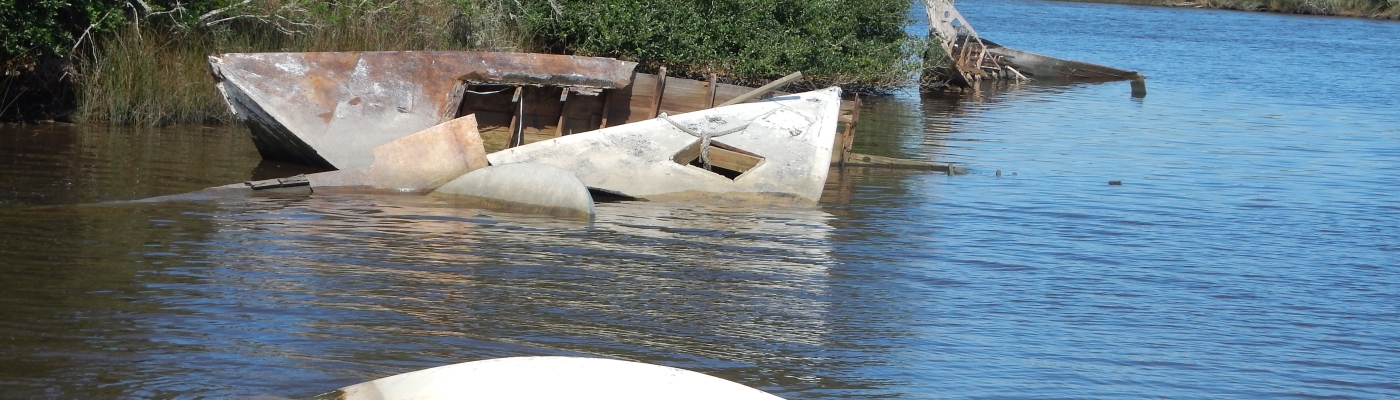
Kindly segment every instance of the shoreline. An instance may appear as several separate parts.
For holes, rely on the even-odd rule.
[[[1324,0],[1322,5],[1309,2],[1296,2],[1288,0],[1167,0],[1052,0],[1066,2],[1112,4],[1143,6],[1151,6],[1261,12],[1284,14],[1359,18],[1381,20],[1400,20],[1400,1],[1385,9],[1366,9],[1355,7],[1354,4],[1339,5],[1343,0]]]

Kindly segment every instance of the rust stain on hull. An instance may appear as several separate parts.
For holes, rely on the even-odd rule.
[[[323,53],[233,53],[210,57],[209,63],[216,82],[232,111],[249,126],[255,144],[263,158],[340,169],[368,167],[373,160],[370,149],[422,130],[456,116],[458,105],[451,93],[460,82],[497,85],[556,86],[607,89],[629,86],[636,64],[612,59],[538,54],[466,52],[327,52]]]

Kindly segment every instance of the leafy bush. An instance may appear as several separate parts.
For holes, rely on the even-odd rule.
[[[519,10],[527,27],[551,52],[610,57],[639,62],[644,70],[654,71],[664,65],[672,74],[697,78],[713,72],[741,81],[765,81],[799,70],[811,78],[829,83],[881,86],[906,81],[910,75],[908,42],[912,39],[903,31],[911,3],[906,0],[687,0],[673,1],[641,0],[521,0]]]
[[[108,0],[0,0],[0,55],[6,62],[21,57],[36,58],[48,55],[66,55],[71,48],[86,33],[90,36],[99,35],[124,24],[123,2]]]

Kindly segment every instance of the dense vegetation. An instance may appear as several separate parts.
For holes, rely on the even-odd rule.
[[[769,79],[800,70],[825,84],[877,87],[906,83],[910,75],[908,46],[916,45],[904,31],[911,2],[907,0],[816,1],[806,0],[697,0],[665,1],[629,0],[544,0],[525,3],[523,12],[528,30],[552,52],[611,57],[642,62],[644,71],[666,66],[672,74],[697,78],[712,72],[740,81]]]
[[[260,51],[441,50],[540,51],[621,58],[641,63],[645,71],[666,65],[674,75],[698,76],[713,72],[732,82],[756,84],[799,70],[810,77],[809,85],[837,83],[861,89],[883,88],[907,82],[916,69],[909,56],[919,44],[903,32],[910,3],[906,0],[681,0],[309,0],[0,0],[0,48],[5,74],[0,83],[0,111],[12,118],[53,118],[143,124],[217,122],[229,119],[208,78],[205,59],[208,54]]]

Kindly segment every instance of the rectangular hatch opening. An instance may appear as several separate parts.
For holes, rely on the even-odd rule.
[[[708,148],[710,167],[708,171],[732,180],[736,179],[762,162],[764,158],[750,152],[712,140]],[[702,141],[698,140],[680,151],[673,157],[673,161],[679,164],[694,166],[705,170],[704,162],[701,158],[702,152]]]

